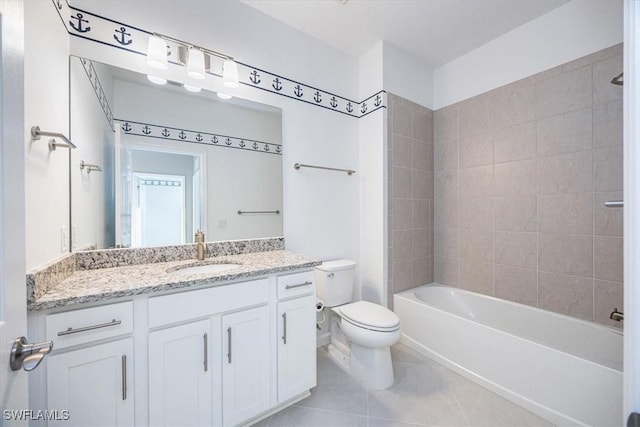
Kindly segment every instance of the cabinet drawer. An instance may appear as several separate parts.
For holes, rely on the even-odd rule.
[[[313,271],[304,272],[278,276],[277,281],[277,286],[278,290],[277,294],[279,299],[315,293],[315,284]]]
[[[127,302],[96,307],[53,314],[46,317],[46,340],[53,340],[55,349],[59,349],[126,334],[133,333],[133,302]]]
[[[260,279],[251,281],[219,286],[193,291],[189,291],[157,297],[149,298],[149,327],[151,328],[199,318],[260,304],[266,304],[269,299],[269,279]]]

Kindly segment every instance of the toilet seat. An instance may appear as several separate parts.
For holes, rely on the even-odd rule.
[[[352,303],[337,307],[337,310],[344,320],[358,327],[374,331],[383,332],[393,332],[399,330],[399,319],[395,313],[383,306],[365,301]]]

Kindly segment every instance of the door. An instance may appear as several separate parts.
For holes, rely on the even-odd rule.
[[[0,0],[0,49],[1,53],[0,72],[0,246],[0,409],[20,411],[28,409],[27,386],[27,377],[25,371],[12,371],[9,367],[9,358],[11,346],[15,338],[27,335],[26,318],[25,277],[25,203],[24,176],[25,172],[24,151],[25,141],[23,76],[24,40],[23,2]],[[9,425],[19,416],[8,416],[3,412],[1,420]]]
[[[211,337],[211,323],[208,319],[149,333],[149,422],[151,426],[213,426],[212,391],[212,378]]]
[[[49,426],[67,426],[71,424],[79,426],[106,426],[117,427],[134,425],[133,355],[133,338],[129,338],[50,356],[47,362],[47,403],[49,409],[62,411],[66,410],[68,417],[61,412],[55,421],[49,421]]]
[[[316,386],[316,336],[315,332],[316,316],[315,305],[316,299],[314,295],[304,297],[278,303],[278,401],[283,402]]]
[[[223,396],[223,425],[228,426],[234,426],[254,416],[267,409],[270,405],[270,395],[269,391],[270,377],[270,354],[269,349],[270,337],[269,306],[264,306],[223,316],[222,324],[223,342]]]

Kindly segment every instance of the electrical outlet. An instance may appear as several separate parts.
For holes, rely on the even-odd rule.
[[[68,228],[65,226],[61,226],[60,229],[60,253],[64,253],[69,251],[69,239]]]
[[[72,251],[75,251],[77,248],[77,225],[74,224],[72,227],[71,241],[72,247]]]
[[[226,229],[227,227],[227,220],[225,219],[221,219],[223,220],[218,220],[217,227],[219,229]]]

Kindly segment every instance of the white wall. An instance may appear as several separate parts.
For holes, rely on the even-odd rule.
[[[434,100],[433,109],[441,108],[570,61],[621,42],[623,37],[623,4],[621,0],[596,0],[592,1],[574,0],[497,38],[490,42],[436,69],[433,81]]]
[[[50,153],[47,144],[49,137],[43,137],[38,141],[30,142],[30,126],[38,125],[42,130],[69,134],[68,57],[69,43],[67,33],[61,23],[54,6],[49,2],[37,2],[25,1],[24,5],[25,23],[24,93],[25,117],[26,180],[26,267],[28,271],[66,253],[61,246],[61,228],[65,229],[68,237],[69,229],[69,200],[68,181],[69,153],[67,149],[59,149]]]
[[[417,58],[397,47],[387,42],[383,42],[383,60],[384,78],[383,82],[385,90],[399,96],[431,109],[433,109],[433,69]]]

